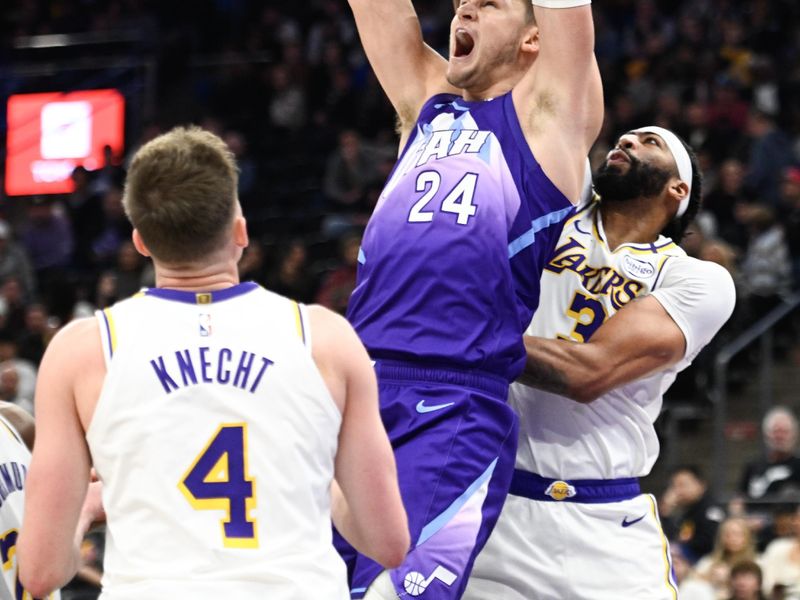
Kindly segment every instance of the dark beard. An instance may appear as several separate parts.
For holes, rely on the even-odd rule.
[[[654,198],[662,193],[671,176],[669,171],[644,163],[625,152],[630,160],[630,167],[624,175],[616,165],[610,166],[607,161],[596,172],[593,180],[594,188],[603,201],[616,202],[624,202],[639,198]]]

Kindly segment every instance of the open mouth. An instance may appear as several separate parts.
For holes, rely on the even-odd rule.
[[[616,149],[608,154],[607,159],[607,163],[619,162],[623,162],[632,163],[631,159],[626,152],[620,149]]]
[[[465,29],[457,29],[455,33],[455,42],[454,57],[460,58],[468,56],[472,51],[474,47],[474,39]]]

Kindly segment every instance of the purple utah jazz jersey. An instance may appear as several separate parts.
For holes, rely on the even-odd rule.
[[[521,338],[539,302],[539,276],[557,241],[564,219],[574,210],[570,202],[545,175],[535,159],[519,125],[510,93],[489,101],[468,102],[455,95],[435,95],[423,106],[415,129],[381,195],[366,230],[359,259],[358,282],[349,303],[348,316],[373,358],[421,361],[495,373],[512,380],[521,372],[526,356]]]

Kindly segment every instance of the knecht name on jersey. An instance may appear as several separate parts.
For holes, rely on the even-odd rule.
[[[257,357],[254,353],[247,351],[235,351],[228,348],[212,348],[205,346],[191,349],[176,350],[173,355],[160,356],[149,361],[157,377],[165,392],[169,393],[180,388],[205,383],[216,383],[235,387],[255,393],[268,367],[275,363],[264,356]]]

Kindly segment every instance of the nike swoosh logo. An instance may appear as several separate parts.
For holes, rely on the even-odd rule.
[[[425,400],[420,400],[416,406],[416,411],[421,414],[424,414],[438,411],[453,405],[456,403],[452,402],[443,404],[426,406],[425,404]]]
[[[626,528],[637,523],[645,518],[646,514],[645,512],[645,514],[638,518],[630,521],[627,520],[627,516],[624,517],[622,522],[621,524],[623,528]]]

